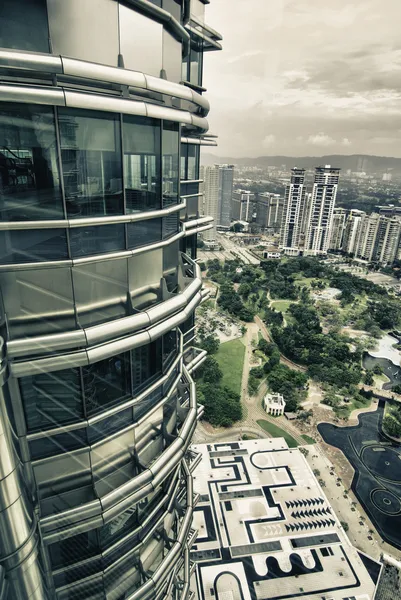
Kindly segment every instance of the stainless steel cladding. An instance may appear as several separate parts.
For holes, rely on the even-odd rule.
[[[203,52],[220,48],[220,35],[203,22],[206,0],[3,0],[0,27],[0,596],[1,600],[65,600],[78,597],[95,600],[158,599],[185,600],[190,598],[189,582],[193,567],[188,554],[197,532],[191,528],[194,505],[192,474],[197,458],[188,448],[202,408],[197,405],[193,372],[205,360],[205,352],[194,347],[194,310],[205,297],[196,260],[196,233],[211,226],[210,218],[199,218],[199,148],[211,142],[205,138],[209,105],[202,86]]]

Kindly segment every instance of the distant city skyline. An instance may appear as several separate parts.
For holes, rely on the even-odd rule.
[[[246,3],[229,0],[213,0],[208,8],[211,22],[224,36],[225,53],[205,55],[207,66],[204,83],[214,110],[210,118],[211,131],[219,136],[216,155],[233,157],[270,155],[313,156],[328,154],[366,154],[401,157],[400,135],[401,131],[401,46],[398,29],[401,16],[401,3],[397,0],[387,0],[384,6],[380,0],[338,0],[334,5],[325,5],[316,0],[250,0]]]

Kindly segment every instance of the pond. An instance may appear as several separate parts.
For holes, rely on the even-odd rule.
[[[386,358],[378,358],[374,357],[367,353],[364,353],[363,360],[363,368],[372,370],[376,365],[380,365],[384,374],[388,377],[390,381],[383,384],[383,389],[388,390],[395,386],[393,385],[401,384],[401,367],[397,366],[390,360]]]
[[[351,487],[374,525],[384,540],[401,550],[401,445],[389,442],[381,433],[381,426],[384,410],[384,402],[380,401],[377,411],[359,415],[359,425],[351,427],[340,427],[327,423],[318,424],[318,429],[325,442],[340,449],[354,468],[355,472]]]
[[[389,334],[385,334],[378,342],[378,346],[375,350],[371,350],[363,355],[363,368],[372,370],[376,365],[380,365],[384,373],[390,381],[383,384],[383,389],[388,390],[398,384],[401,384],[401,368],[400,364],[401,360],[401,351],[393,346],[400,341],[399,337]]]

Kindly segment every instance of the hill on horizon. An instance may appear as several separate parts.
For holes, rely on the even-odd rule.
[[[279,167],[286,164],[287,170],[295,166],[308,169],[318,166],[328,164],[334,167],[338,167],[343,170],[351,169],[353,171],[372,173],[385,172],[388,168],[394,174],[401,174],[401,158],[357,154],[351,155],[334,155],[312,156],[297,157],[285,156],[262,156],[254,158],[243,157],[237,158],[217,156],[209,153],[201,153],[201,164],[206,166],[216,164],[235,164],[242,167],[253,166],[263,167],[272,166]]]

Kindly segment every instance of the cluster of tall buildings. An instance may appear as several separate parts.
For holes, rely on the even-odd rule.
[[[291,179],[285,190],[283,212],[280,231],[280,248],[285,254],[292,255],[302,254],[307,255],[326,255],[329,248],[330,234],[339,179],[339,169],[327,165],[316,167],[312,188],[310,192],[305,182],[305,170],[295,167],[291,171]]]
[[[401,207],[378,207],[378,212],[368,214],[364,211],[352,209],[348,211],[341,208],[334,208],[333,219],[329,247],[330,251],[341,251],[347,255],[365,260],[369,262],[374,262],[384,265],[391,265],[400,255],[401,227]]]

